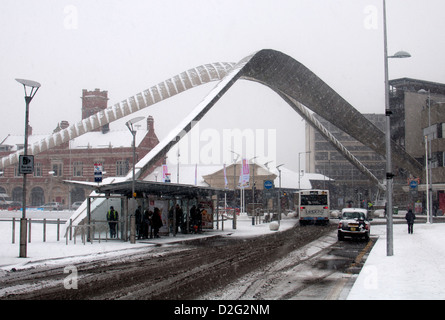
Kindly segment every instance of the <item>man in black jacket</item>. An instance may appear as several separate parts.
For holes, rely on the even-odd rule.
[[[413,227],[414,221],[416,218],[415,214],[413,213],[411,209],[409,209],[405,217],[406,221],[407,219],[408,229],[408,233],[413,233]]]
[[[116,228],[118,226],[116,226],[119,220],[118,212],[111,206],[109,211],[107,213],[107,220],[109,224],[110,232],[110,238],[115,238],[117,237]]]

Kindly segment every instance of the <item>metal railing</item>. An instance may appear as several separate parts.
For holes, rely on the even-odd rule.
[[[77,238],[79,235],[83,244],[87,242],[93,243],[94,241],[98,241],[99,243],[103,240],[107,241],[113,239],[121,239],[119,231],[122,230],[122,226],[123,222],[121,221],[92,220],[91,220],[90,224],[85,224],[73,225],[71,218],[70,223],[67,227],[65,231],[65,237],[67,246],[70,241],[73,241],[75,245],[77,242]],[[115,224],[115,237],[112,237],[110,225]]]
[[[60,219],[34,219],[28,218],[27,223],[28,243],[31,243],[32,239],[32,235],[33,225],[40,224],[42,225],[42,241],[46,243],[48,232],[48,225],[56,225],[56,240],[60,242],[60,227],[66,222]],[[16,223],[19,227],[20,219],[12,218],[10,219],[2,219],[2,221],[7,222],[11,221],[12,231],[11,233],[12,237],[12,243],[14,244],[16,240]]]

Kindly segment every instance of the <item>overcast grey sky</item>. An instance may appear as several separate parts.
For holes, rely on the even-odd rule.
[[[61,0],[3,0],[0,15],[0,91],[2,96],[0,128],[0,140],[10,134],[24,135],[24,109],[23,88],[13,79],[22,78],[39,81],[42,85],[31,105],[30,122],[36,134],[50,133],[62,119],[73,124],[81,119],[81,89],[108,89],[110,106],[190,68],[212,62],[235,62],[260,49],[275,49],[291,56],[308,67],[360,111],[366,113],[384,113],[382,0],[148,0],[144,1],[100,0],[65,1]],[[445,83],[445,71],[443,60],[445,49],[445,2],[441,0],[387,0],[388,40],[389,55],[403,49],[413,56],[409,59],[390,60],[390,78],[408,77]],[[211,111],[200,127],[270,129],[277,130],[277,161],[295,169],[298,152],[304,151],[304,121],[268,88],[242,80],[236,84]],[[158,105],[145,109],[143,115],[154,115],[157,133],[161,138],[214,87],[213,83],[180,95]],[[122,122],[110,125],[112,130],[126,130]]]

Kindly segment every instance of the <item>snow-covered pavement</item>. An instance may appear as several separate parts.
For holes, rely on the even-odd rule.
[[[394,256],[386,256],[386,225],[374,226],[372,230],[372,234],[380,236],[369,255],[347,298],[353,300],[413,300],[426,299],[430,300],[445,299],[445,223],[425,224],[416,223],[414,227],[414,234],[408,234],[406,224],[396,224],[393,229],[394,247]]]

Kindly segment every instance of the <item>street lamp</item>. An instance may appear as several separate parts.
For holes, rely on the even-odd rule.
[[[238,159],[240,156],[239,154],[232,150],[230,150],[236,157],[234,160],[234,198],[236,201],[236,163]],[[232,229],[236,229],[237,227],[237,221],[236,212],[234,209],[232,224]],[[241,191],[240,193],[240,201],[241,199]],[[241,204],[240,205],[241,207]]]
[[[136,150],[135,139],[136,135],[136,131],[134,128],[134,124],[145,118],[143,117],[136,117],[126,122],[125,124],[131,133],[133,137],[133,141],[132,145],[133,149],[133,153],[132,186],[132,198],[136,198],[135,189],[135,166]],[[135,216],[131,214],[130,221],[130,241],[133,245],[135,242]],[[125,219],[125,242],[127,238],[127,216]],[[129,213],[125,213],[126,215]]]
[[[131,133],[133,137],[133,141],[132,145],[133,149],[133,167],[132,186],[132,197],[135,198],[135,164],[136,152],[135,139],[136,135],[136,131],[134,128],[134,124],[144,119],[144,117],[136,117],[126,122],[125,124]]]
[[[278,200],[278,214],[277,218],[279,223],[280,223],[281,217],[281,170],[279,168],[285,164],[281,164],[276,167],[277,171],[278,169],[279,175],[279,183]]]
[[[430,90],[421,89],[417,92],[423,94],[428,94],[428,128],[425,135],[425,151],[427,151],[427,145],[429,153],[425,152],[426,173],[425,171],[426,176],[426,180],[427,208],[427,223],[432,223],[432,185],[431,162],[431,141],[432,137],[430,137],[431,117],[431,95]]]
[[[18,82],[23,85],[25,94],[25,101],[26,105],[25,112],[25,127],[24,150],[23,156],[26,157],[28,154],[28,137],[29,115],[29,107],[30,103],[37,92],[41,85],[40,83],[34,81],[22,79],[14,79]],[[20,244],[19,257],[27,258],[27,230],[26,207],[26,193],[27,173],[23,172],[22,207],[22,217],[20,221]],[[27,88],[31,90],[28,92]]]
[[[254,160],[259,157],[257,156],[252,157],[254,158],[249,159],[248,163],[249,162],[252,161],[253,164],[252,169],[252,216],[255,217],[255,164]]]
[[[311,151],[307,151],[305,152],[299,152],[298,155],[298,189],[301,190],[301,185],[300,187],[301,181],[301,177],[300,162],[300,158],[301,154],[310,153],[311,153]]]
[[[386,14],[386,1],[383,0],[383,20],[384,42],[384,57],[385,91],[385,104],[386,126],[385,138],[386,142],[386,193],[387,201],[386,205],[387,227],[387,256],[393,256],[393,179],[391,155],[391,144],[390,121],[390,117],[392,113],[390,109],[389,98],[388,62],[388,58],[407,58],[412,56],[404,51],[400,51],[392,56],[388,56],[387,49],[387,37]]]

